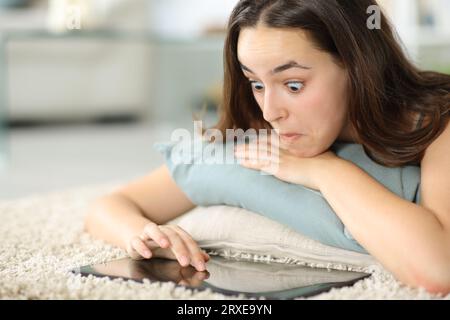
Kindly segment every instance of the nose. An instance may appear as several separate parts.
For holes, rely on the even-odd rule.
[[[285,109],[281,107],[281,103],[280,99],[277,99],[275,92],[272,92],[268,90],[266,90],[264,98],[264,100],[262,108],[263,114],[263,118],[268,122],[274,122],[286,116],[286,111]]]

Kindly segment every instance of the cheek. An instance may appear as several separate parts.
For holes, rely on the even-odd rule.
[[[258,105],[261,110],[263,109],[263,107],[264,95],[260,93],[259,94],[257,93],[253,93],[254,98]]]
[[[292,107],[290,110],[290,114],[295,116],[295,118],[301,120],[302,124],[306,126],[310,129],[314,129],[323,122],[324,118],[327,114],[328,105],[326,97],[324,97],[323,90],[314,90],[314,88],[307,88],[309,89],[291,99],[293,99]]]
[[[330,89],[326,96],[327,99],[326,104],[327,108],[324,108],[324,112],[330,122],[337,122],[338,127],[343,124],[341,123],[345,121],[348,109],[347,96],[347,79],[345,74],[337,70],[324,81],[324,86]]]
[[[305,120],[304,124],[308,126],[312,131],[327,130],[334,129],[335,127],[339,127],[345,115],[346,111],[342,103],[342,99],[338,99],[339,95],[338,92],[326,90],[324,86],[318,86],[316,87],[311,87],[309,91],[305,90],[304,94],[299,95],[296,104],[297,107],[293,111],[296,115],[296,117],[300,117]]]

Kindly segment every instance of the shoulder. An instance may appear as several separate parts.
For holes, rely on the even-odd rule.
[[[422,159],[422,165],[431,159],[434,161],[441,160],[447,156],[450,149],[450,121],[446,124],[446,127],[443,131],[428,147],[425,152],[424,158]],[[445,151],[447,153],[441,153]]]
[[[436,213],[441,222],[450,227],[450,196],[449,198],[450,187],[450,121],[446,127],[446,128],[432,143],[426,150],[423,158],[421,162],[421,193],[422,205]]]

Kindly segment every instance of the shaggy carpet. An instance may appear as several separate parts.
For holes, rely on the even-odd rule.
[[[71,269],[85,265],[104,262],[125,257],[126,253],[122,250],[93,239],[83,231],[83,218],[89,203],[96,197],[112,190],[119,184],[112,183],[43,194],[35,194],[25,198],[14,200],[0,201],[0,299],[230,299],[243,299],[243,296],[228,297],[209,291],[197,291],[176,286],[172,283],[163,283],[146,281],[142,283],[120,279],[97,278],[92,276],[84,277],[70,273]],[[380,268],[374,268],[370,277],[361,280],[352,286],[332,290],[308,299],[450,299],[450,294],[444,297],[428,294],[425,290],[409,288],[396,281],[391,274]],[[258,263],[258,256],[253,256],[254,263]]]

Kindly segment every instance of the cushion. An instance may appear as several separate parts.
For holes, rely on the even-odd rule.
[[[368,253],[351,235],[320,192],[298,185],[285,182],[271,175],[265,175],[258,171],[242,167],[235,161],[229,161],[230,155],[234,159],[233,149],[234,143],[209,143],[205,141],[191,140],[185,139],[179,142],[158,143],[154,146],[163,153],[168,167],[175,182],[193,203],[199,206],[206,206],[223,205],[241,208],[257,213],[291,228],[305,237],[315,240],[325,245],[363,253]],[[418,201],[420,181],[420,168],[415,166],[408,166],[396,168],[389,168],[377,164],[366,155],[361,145],[350,143],[335,143],[331,148],[339,157],[353,162],[394,193],[409,201]],[[343,184],[342,192],[345,192],[345,180]]]
[[[255,292],[257,293],[287,290],[326,283],[332,283],[350,281],[355,277],[355,273],[343,269],[330,271],[331,268],[320,268],[302,267],[297,264],[290,263],[286,264],[278,263],[254,263],[254,261],[246,259],[216,259],[208,260],[207,266],[210,276],[208,279],[208,284],[227,290],[243,292]],[[366,268],[355,268],[360,271],[364,271],[369,274],[373,268],[370,267]],[[218,210],[227,210],[227,208],[215,208],[211,211]],[[305,249],[299,246],[300,252],[306,253]],[[363,265],[365,260],[363,259],[357,263]],[[208,214],[207,210],[203,210],[203,214]],[[356,270],[348,265],[348,269]],[[199,217],[204,215],[197,212]]]
[[[229,258],[250,259],[265,262],[274,262],[286,264],[306,265],[312,267],[369,272],[372,266],[377,264],[376,260],[370,255],[328,246],[307,237],[285,225],[256,213],[241,208],[221,205],[205,207],[199,206],[169,222],[169,224],[175,224],[183,228],[195,239],[199,246],[211,254],[224,256]]]

